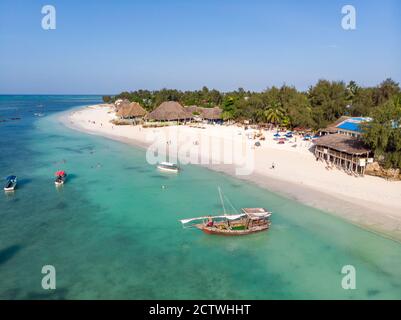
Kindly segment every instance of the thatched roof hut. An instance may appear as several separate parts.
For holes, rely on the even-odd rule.
[[[140,118],[145,116],[146,114],[146,110],[142,108],[142,107],[139,103],[135,102],[129,103],[123,102],[120,106],[116,114],[118,116],[122,118]]]
[[[198,113],[200,113],[199,109],[201,108],[195,105],[190,105],[192,106],[185,106],[185,109],[193,114]]]
[[[203,119],[212,120],[218,120],[222,119],[222,109],[219,108],[219,107],[216,107],[212,108],[202,108],[200,115]]]
[[[158,107],[147,115],[146,119],[158,121],[168,121],[187,120],[192,118],[192,113],[185,109],[182,105],[177,102],[173,101],[164,102]]]
[[[327,135],[316,139],[315,144],[317,146],[328,148],[334,150],[356,156],[370,154],[371,150],[365,146],[365,144],[359,139],[354,137],[348,136],[341,134],[333,134]]]
[[[222,118],[222,111],[223,110],[218,107],[211,108],[207,108],[195,106],[189,106],[185,107],[187,111],[191,112],[193,114],[197,114],[201,118],[207,120],[221,120]]]
[[[117,111],[123,106],[131,103],[130,102],[128,99],[119,99],[115,101],[114,105]]]

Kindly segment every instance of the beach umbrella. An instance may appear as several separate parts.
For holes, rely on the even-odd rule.
[[[275,137],[279,137],[282,136],[278,133],[277,133],[273,136]]]

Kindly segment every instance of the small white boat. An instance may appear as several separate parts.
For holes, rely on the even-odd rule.
[[[162,162],[158,164],[157,168],[162,171],[177,173],[178,173],[179,169],[177,165],[172,163],[166,162]]]
[[[67,177],[67,175],[65,171],[57,171],[55,174],[56,178],[55,180],[55,184],[56,186],[63,185]]]
[[[14,191],[17,184],[17,177],[15,176],[10,176],[6,178],[7,181],[4,187],[4,191]]]

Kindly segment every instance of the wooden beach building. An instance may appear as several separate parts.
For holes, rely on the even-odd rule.
[[[329,165],[345,170],[347,173],[357,175],[364,175],[367,164],[373,162],[373,159],[371,155],[371,150],[367,148],[361,140],[355,137],[349,136],[342,134],[331,134],[319,138],[315,140],[315,152],[316,159],[324,161]]]
[[[135,102],[127,103],[129,102],[123,102],[118,108],[116,115],[122,119],[130,119],[134,121],[135,123],[143,120],[143,119],[147,112],[146,111],[139,103]]]
[[[195,120],[202,121],[206,121],[210,123],[221,123],[222,121],[222,111],[219,107],[207,108],[195,106],[188,106],[184,108],[189,111],[193,116]]]
[[[130,103],[131,102],[127,99],[119,99],[114,102],[114,106],[116,110],[117,112],[121,106],[122,108],[122,106]]]
[[[146,120],[155,121],[178,121],[176,122],[183,121],[190,121],[193,117],[192,113],[184,108],[182,105],[177,102],[173,101],[164,102],[158,107],[147,115],[145,118]]]

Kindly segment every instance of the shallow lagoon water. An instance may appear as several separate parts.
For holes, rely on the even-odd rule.
[[[256,186],[197,166],[186,166],[179,175],[161,173],[146,162],[144,150],[99,137],[76,132],[62,126],[57,122],[58,112],[74,106],[99,102],[99,97],[62,97],[35,97],[51,110],[42,118],[33,117],[27,110],[39,103],[30,96],[20,98],[5,96],[0,98],[0,111],[3,118],[10,116],[1,108],[17,100],[20,108],[26,112],[20,121],[0,123],[1,142],[0,175],[17,174],[22,182],[14,194],[0,196],[0,299],[292,299],[401,299],[401,244],[366,231],[328,214],[267,191]],[[271,231],[238,238],[205,235],[199,231],[182,228],[177,219],[222,212],[216,186],[221,187],[226,195],[237,208],[255,206],[265,207],[274,212]],[[41,289],[41,267],[49,264],[55,266],[57,273],[57,290],[50,292]],[[353,265],[356,269],[356,290],[343,290],[341,268],[345,265]],[[66,170],[70,175],[67,184],[58,190],[53,184],[53,173],[60,168]]]

